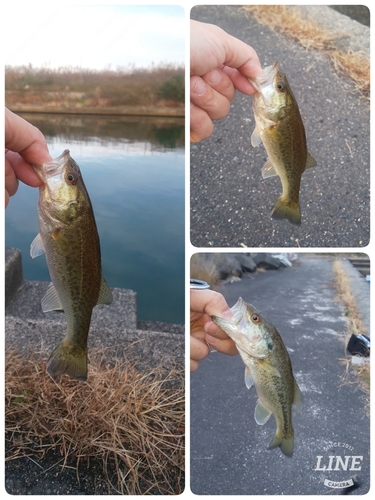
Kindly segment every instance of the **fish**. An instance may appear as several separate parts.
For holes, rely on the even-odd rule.
[[[228,320],[213,315],[212,320],[222,328],[235,343],[245,365],[245,384],[249,390],[254,384],[259,399],[255,408],[254,417],[257,424],[264,425],[273,413],[276,423],[276,432],[269,445],[269,449],[279,447],[286,456],[292,457],[294,448],[294,431],[292,423],[292,405],[297,413],[301,410],[303,402],[302,394],[294,377],[289,355],[280,335],[274,326],[251,305],[247,303],[240,297],[237,302],[231,309],[233,316]]]
[[[298,106],[285,74],[284,74],[276,61],[274,64],[265,68],[262,74],[249,80],[256,90],[253,102],[253,109],[256,126],[251,137],[251,145],[256,148],[262,141],[268,156],[267,160],[262,169],[262,175],[263,179],[279,175],[282,185],[282,194],[276,202],[271,215],[275,219],[287,219],[291,224],[301,225],[301,212],[299,198],[300,185],[303,172],[307,169],[314,167],[317,163],[308,151],[307,147],[305,130]]]
[[[34,258],[44,253],[52,282],[41,302],[43,313],[54,310],[64,310],[67,323],[67,332],[63,339],[52,352],[46,364],[48,373],[54,378],[66,374],[74,380],[83,381],[87,380],[87,342],[93,308],[98,304],[110,304],[112,300],[112,293],[102,274],[100,243],[92,205],[78,165],[70,155],[68,148],[56,159],[33,167],[43,183],[39,190],[38,210],[39,232],[30,246],[30,256]]]

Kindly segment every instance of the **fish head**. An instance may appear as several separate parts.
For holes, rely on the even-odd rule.
[[[257,91],[254,97],[254,110],[256,115],[262,115],[266,118],[275,121],[281,120],[285,116],[287,107],[292,103],[294,98],[286,76],[280,68],[277,62],[274,62],[272,66],[265,67],[263,73],[249,81]]]
[[[63,223],[68,222],[78,216],[80,212],[89,202],[88,195],[81,174],[79,167],[70,154],[69,150],[65,150],[58,158],[40,165],[33,165],[34,170],[44,183],[40,188],[39,203],[39,208],[41,212],[51,218]]]
[[[251,304],[248,304],[240,297],[235,305],[231,309],[233,316],[229,319],[223,319],[213,315],[212,320],[222,328],[235,343],[239,350],[244,352],[254,357],[260,358],[264,358],[268,357],[273,346],[273,341],[269,331],[269,324]]]

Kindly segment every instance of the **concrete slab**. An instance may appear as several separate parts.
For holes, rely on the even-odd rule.
[[[337,300],[333,284],[332,261],[330,257],[313,254],[300,254],[292,267],[244,276],[241,281],[225,284],[222,289],[230,307],[236,302],[239,296],[256,307],[276,326],[289,351],[295,376],[304,397],[304,405],[300,414],[294,416],[295,450],[292,458],[285,457],[279,449],[267,450],[275,431],[275,423],[273,417],[263,426],[258,426],[253,417],[257,396],[254,388],[247,390],[244,381],[244,364],[239,356],[231,357],[214,352],[201,362],[197,371],[191,374],[191,490],[198,495],[282,495],[357,494],[368,493],[370,482],[370,423],[365,406],[365,395],[357,385],[344,383],[346,347],[342,337],[348,326],[344,308]],[[319,470],[318,456],[327,461],[330,455],[343,457],[343,453],[361,457],[358,470]],[[353,489],[333,489],[324,484],[325,480],[340,482],[354,477]],[[365,295],[359,298],[366,304],[369,298]]]
[[[6,316],[11,316],[28,320],[44,319],[65,324],[65,314],[61,311],[52,311],[47,313],[43,313],[41,307],[41,301],[45,294],[51,282],[29,281],[24,281],[18,290],[13,299],[6,309]],[[92,318],[91,324],[105,327],[137,329],[137,314],[136,295],[135,291],[116,288],[112,288],[113,302],[108,305],[99,305],[94,308]]]
[[[140,370],[148,369],[162,365],[167,371],[173,364],[184,364],[184,336],[178,334],[122,328],[123,329],[107,327],[96,323],[91,325],[88,340],[89,355],[93,349],[102,349],[104,358],[110,362],[115,358],[123,360],[125,364],[130,363]],[[46,358],[63,338],[66,332],[66,327],[63,322],[59,323],[53,320],[38,319],[28,320],[12,317],[6,317],[5,323],[6,335],[6,349],[12,348],[25,353],[34,352],[46,352]]]
[[[23,280],[22,263],[21,252],[17,249],[9,248],[5,248],[5,307],[7,307],[21,285]]]

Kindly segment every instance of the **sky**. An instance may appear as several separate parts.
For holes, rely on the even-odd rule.
[[[6,15],[12,22],[3,23],[4,37],[8,42],[4,51],[5,65],[18,66],[31,64],[34,68],[46,67],[54,69],[61,67],[78,67],[89,69],[145,68],[168,64],[183,65],[185,60],[185,15],[182,7],[174,5],[149,6],[111,5],[63,5],[43,4],[43,8],[37,8],[34,2],[23,3],[21,8],[19,2],[7,2]]]

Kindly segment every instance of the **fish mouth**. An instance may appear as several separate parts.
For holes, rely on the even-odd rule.
[[[46,183],[47,177],[58,174],[62,171],[61,170],[70,158],[70,150],[66,149],[59,157],[48,162],[38,165],[33,165],[33,169],[44,183]]]
[[[220,327],[224,329],[229,336],[234,340],[240,333],[242,329],[246,327],[247,322],[246,311],[247,306],[244,300],[240,297],[234,306],[230,309],[233,313],[233,316],[229,319],[225,319],[215,316],[212,317],[213,321],[217,323]]]
[[[254,86],[257,91],[261,93],[263,88],[272,85],[274,77],[275,77],[278,67],[278,63],[274,62],[273,64],[264,68],[263,73],[259,75],[253,79],[249,79],[250,83]]]
[[[266,358],[268,355],[268,351],[264,351],[262,344],[263,337],[262,332],[259,332],[250,327],[249,330],[249,324],[251,325],[248,315],[249,309],[256,311],[254,307],[247,303],[240,297],[235,305],[231,309],[233,315],[229,320],[213,316],[212,320],[221,327],[234,342],[240,352],[246,353],[256,358]]]
[[[233,317],[229,320],[232,324],[237,326],[239,330],[246,326],[247,320],[246,312],[247,308],[247,305],[245,301],[240,297],[236,303],[231,309],[233,313]]]

